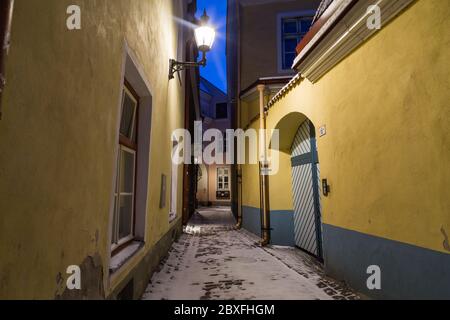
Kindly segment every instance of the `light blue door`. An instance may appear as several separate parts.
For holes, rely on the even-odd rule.
[[[321,232],[322,234],[319,182],[319,168],[315,130],[311,122],[307,119],[300,127],[295,137],[291,150],[292,157],[291,161],[292,165],[292,179],[293,191],[295,238],[296,246],[312,254],[322,260]]]

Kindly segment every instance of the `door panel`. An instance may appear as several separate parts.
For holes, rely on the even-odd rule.
[[[292,180],[293,192],[294,214],[294,230],[295,242],[298,247],[322,259],[321,238],[320,197],[319,188],[319,179],[317,149],[314,134],[314,129],[311,123],[307,119],[300,127],[297,133],[291,150],[292,156]]]

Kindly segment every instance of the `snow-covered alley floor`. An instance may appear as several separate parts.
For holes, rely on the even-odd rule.
[[[249,299],[272,300],[359,299],[358,295],[345,286],[326,277],[320,265],[313,258],[297,249],[292,248],[271,246],[262,248],[257,245],[259,238],[243,230],[234,230],[234,219],[228,208],[215,208],[213,209],[200,209],[186,228],[178,243],[174,244],[169,256],[162,264],[159,272],[155,273],[143,297],[144,300],[207,300],[211,299],[230,300],[245,300]]]

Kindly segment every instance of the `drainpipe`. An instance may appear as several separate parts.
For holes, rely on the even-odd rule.
[[[237,199],[238,203],[237,208],[238,212],[237,217],[237,222],[235,226],[235,230],[240,230],[242,227],[243,223],[242,202],[242,165],[237,161]],[[239,128],[241,124],[240,106],[239,102],[236,102],[237,110],[237,127]],[[237,154],[238,153],[235,153],[235,160],[237,160]],[[235,152],[238,150],[236,149],[235,148]]]
[[[243,221],[242,210],[242,169],[241,165],[238,165],[237,173],[238,187],[237,193],[238,199],[238,212],[237,223],[235,227],[236,230],[238,230],[242,228]]]
[[[271,229],[270,228],[270,214],[269,191],[269,187],[268,170],[269,168],[267,159],[266,138],[266,118],[264,101],[264,97],[265,85],[262,84],[257,86],[257,90],[259,91],[260,103],[260,162],[259,166],[260,172],[260,199],[261,221],[261,236],[262,234],[261,246],[265,246],[270,244]]]
[[[2,4],[0,6],[0,40],[2,41],[0,51],[0,121],[2,117],[1,106],[1,101],[4,88],[6,84],[5,69],[5,61],[9,50],[10,38],[10,33],[12,17],[13,8],[14,0],[2,0]]]
[[[235,227],[238,230],[242,228],[243,223],[242,202],[242,183],[243,179],[242,170],[242,165],[238,162],[237,169],[237,184],[238,208],[238,212],[237,223]],[[241,127],[241,111],[239,99],[237,103],[236,102],[237,108],[237,127]],[[237,159],[237,156],[235,156],[235,159]]]
[[[240,56],[238,53],[236,56],[237,69],[236,67],[236,90],[235,95],[232,99],[236,99],[237,113],[237,128],[240,128],[241,124],[241,101],[239,95],[241,88],[241,80],[239,75],[241,74],[241,63]],[[242,174],[242,165],[238,163],[237,173],[238,187],[237,193],[238,195],[238,216],[237,223],[235,227],[237,229],[241,229],[243,224],[242,199],[243,199],[242,188],[243,175]],[[239,5],[238,1],[234,1],[235,8],[235,13],[236,21],[234,21],[235,25],[236,52],[240,53],[240,32],[241,28],[240,23],[240,14]]]
[[[243,222],[242,209],[242,167],[239,163],[237,166],[237,199],[238,203],[237,208],[238,209],[237,213],[237,222],[235,226],[235,230],[240,230],[242,227]]]

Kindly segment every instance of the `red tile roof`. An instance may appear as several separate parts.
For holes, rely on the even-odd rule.
[[[296,49],[298,55],[306,46],[307,46],[314,37],[328,21],[338,9],[340,4],[342,4],[343,0],[323,0],[319,7],[312,26],[307,34],[303,38],[298,45]],[[348,10],[359,0],[351,0],[347,10]],[[347,12],[342,12],[341,17],[346,13]],[[339,21],[334,21],[334,24],[338,22]]]

